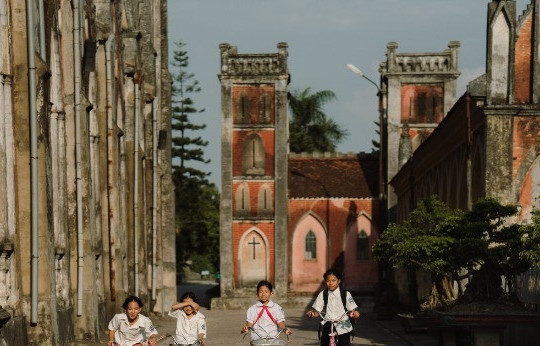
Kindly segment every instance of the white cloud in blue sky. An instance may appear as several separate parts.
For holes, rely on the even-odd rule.
[[[219,70],[219,44],[225,42],[238,47],[239,53],[275,53],[277,42],[287,42],[289,46],[289,69],[291,76],[290,89],[333,90],[339,99],[326,105],[326,113],[350,132],[349,138],[337,148],[342,152],[371,151],[371,139],[377,139],[373,122],[378,120],[376,90],[373,85],[346,69],[345,65],[350,62],[361,68],[367,76],[377,82],[379,62],[385,61],[386,44],[392,40],[399,44],[398,52],[442,51],[447,48],[448,42],[454,40],[460,41],[459,64],[462,74],[458,81],[458,97],[464,92],[467,82],[483,73],[485,61],[486,16],[488,0],[224,0],[169,0],[169,50],[175,49],[172,42],[183,40],[190,57],[190,70],[201,84],[202,92],[194,98],[197,106],[207,110],[194,122],[207,124],[207,129],[200,134],[209,142],[205,155],[213,161],[203,169],[213,172],[210,180],[220,185],[220,86],[217,77]],[[516,7],[519,16],[530,0],[518,0]]]

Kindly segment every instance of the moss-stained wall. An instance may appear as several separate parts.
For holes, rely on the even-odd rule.
[[[165,0],[150,2],[126,0],[43,1],[43,23],[39,23],[38,5],[34,10],[35,69],[30,69],[27,53],[27,21],[25,1],[1,0],[0,9],[12,9],[0,14],[2,26],[0,65],[0,104],[2,123],[0,127],[0,205],[0,225],[10,225],[0,238],[0,305],[13,316],[1,330],[1,335],[15,344],[75,345],[81,342],[105,343],[107,322],[120,310],[123,299],[129,295],[139,295],[145,303],[143,314],[163,314],[176,298],[176,273],[174,239],[174,189],[171,177],[170,79],[168,71],[167,20],[167,5]],[[37,116],[37,154],[30,157],[30,116]],[[29,161],[37,164],[37,191],[32,191]],[[31,267],[31,245],[37,247],[37,267]],[[37,284],[37,305],[32,302],[31,287]],[[27,76],[36,71],[36,85],[29,85]],[[33,193],[37,193],[37,210],[30,209]],[[29,102],[30,91],[36,89],[36,103]],[[157,147],[160,131],[167,140]],[[37,227],[33,226],[31,215],[37,215]],[[37,268],[37,281],[30,273]],[[30,313],[37,308],[37,321]]]

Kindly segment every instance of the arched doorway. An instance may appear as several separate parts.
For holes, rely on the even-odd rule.
[[[268,254],[268,241],[264,234],[257,229],[254,228],[247,231],[242,237],[240,241],[238,261],[239,277],[239,283],[241,287],[251,287],[256,285],[261,280],[268,280],[268,265],[269,261]]]
[[[360,213],[355,222],[352,222],[344,237],[344,244],[345,262],[343,280],[345,287],[354,287],[363,291],[370,292],[374,290],[377,284],[378,276],[378,269],[377,265],[372,258],[371,249],[378,236],[378,232],[372,222],[371,218],[366,213]]]
[[[319,219],[309,212],[300,220],[295,229],[293,234],[292,249],[292,290],[299,292],[313,292],[319,289],[322,280],[322,276],[327,268],[327,237],[325,229]]]

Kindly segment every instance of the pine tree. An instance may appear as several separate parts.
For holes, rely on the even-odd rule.
[[[190,96],[201,91],[198,80],[194,79],[194,74],[187,71],[189,64],[189,58],[188,53],[184,48],[186,44],[180,41],[175,43],[177,49],[172,53],[174,54],[172,64],[176,68],[178,72],[173,74],[173,86],[172,90],[174,95],[173,104],[172,128],[173,132],[172,145],[173,168],[175,177],[181,181],[187,179],[205,180],[209,173],[187,166],[186,163],[190,161],[196,161],[204,163],[210,162],[204,158],[204,152],[202,148],[207,146],[208,142],[199,137],[189,137],[188,132],[195,132],[205,128],[206,124],[198,125],[190,122],[190,116],[205,112],[204,108],[200,110],[195,107],[193,100]]]
[[[177,264],[182,265],[189,263],[192,270],[196,272],[203,270],[215,271],[219,266],[219,193],[217,187],[206,178],[211,174],[192,166],[193,162],[205,164],[211,162],[204,157],[204,148],[209,143],[198,136],[192,136],[207,126],[192,123],[191,118],[202,113],[205,109],[198,109],[195,105],[192,96],[202,90],[193,73],[188,72],[189,62],[188,53],[185,49],[186,44],[180,41],[175,43],[176,48],[172,59],[173,73],[173,108],[172,124],[173,136],[172,141],[173,175],[176,191],[176,204],[175,208],[177,233],[176,242]]]

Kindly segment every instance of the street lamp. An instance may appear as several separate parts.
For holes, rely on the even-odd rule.
[[[381,93],[381,91],[378,85],[372,80],[365,75],[359,68],[352,64],[346,64],[347,68],[357,75],[359,75],[367,80],[374,85],[377,89],[379,94]]]
[[[378,84],[364,74],[359,68],[352,64],[346,64],[347,68],[354,73],[362,77],[368,81],[376,87],[378,92],[376,96],[379,96],[379,151],[379,171],[380,169],[379,177],[380,181],[379,186],[379,197],[384,199],[386,195],[386,188],[385,184],[386,180],[384,160],[386,159],[385,144],[384,142],[386,138],[385,134],[386,134],[387,109],[386,107],[385,96],[380,88]],[[384,226],[386,226],[386,220],[384,220]]]
[[[364,74],[359,68],[352,64],[346,64],[347,68],[356,74],[364,78],[377,88],[377,95],[379,98],[379,134],[380,138],[379,149],[379,190],[380,188],[379,195],[382,201],[385,201],[386,191],[386,175],[385,173],[386,147],[384,142],[386,138],[386,132],[387,110],[385,99],[385,95],[382,91],[378,84]],[[377,318],[382,320],[391,319],[392,317],[392,311],[390,303],[391,297],[390,298],[389,270],[388,263],[384,262],[379,265],[379,286],[376,309],[377,311]],[[386,227],[387,219],[387,213],[386,211],[382,213],[381,224],[381,231]]]

